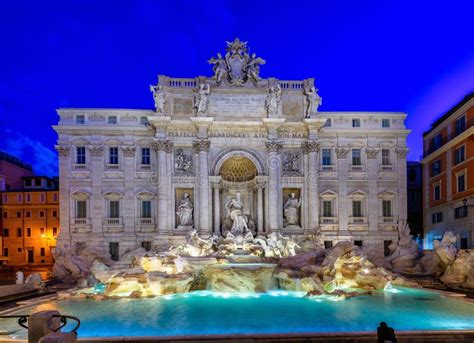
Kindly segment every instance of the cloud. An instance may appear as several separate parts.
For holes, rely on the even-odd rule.
[[[47,147],[40,142],[24,135],[13,131],[9,129],[5,129],[3,133],[3,139],[0,140],[0,149],[33,165],[34,172],[38,175],[54,176],[58,176],[58,164],[57,153],[53,150]]]

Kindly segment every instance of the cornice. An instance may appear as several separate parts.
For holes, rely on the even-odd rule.
[[[470,136],[474,134],[474,126],[472,126],[454,138],[438,149],[422,159],[421,163],[425,164],[432,161],[432,160],[437,158],[442,154],[461,142],[461,141],[466,139],[470,137]]]

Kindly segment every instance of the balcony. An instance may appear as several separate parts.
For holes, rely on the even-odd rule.
[[[327,224],[337,224],[337,217],[320,217],[320,224],[324,225]]]
[[[363,172],[364,170],[364,166],[362,165],[351,165],[350,167],[350,171],[353,172]]]
[[[107,164],[106,167],[107,170],[114,170],[112,171],[118,170],[120,169],[120,165],[118,164]]]
[[[87,233],[91,232],[91,227],[90,223],[89,218],[72,218],[71,221],[71,228],[73,233]]]
[[[81,171],[89,169],[87,168],[87,164],[73,164],[73,169],[75,170],[79,170]]]
[[[138,225],[142,226],[146,226],[155,225],[155,218],[139,218],[138,221]]]
[[[366,225],[367,223],[367,217],[349,217],[349,224],[356,225]]]
[[[394,217],[379,217],[379,225],[382,226],[390,226],[397,225],[397,219]]]
[[[394,168],[392,165],[380,165],[379,168],[380,171],[385,172],[392,172]]]
[[[106,226],[117,226],[115,227],[123,226],[123,221],[121,217],[117,218],[104,218],[103,221],[103,225]]]
[[[333,165],[321,165],[320,170],[322,172],[331,172],[335,170],[335,166]]]
[[[147,171],[151,170],[151,165],[149,164],[140,164],[139,166],[139,170],[143,171]]]
[[[86,225],[90,224],[87,222],[89,222],[88,218],[73,218],[73,225]]]

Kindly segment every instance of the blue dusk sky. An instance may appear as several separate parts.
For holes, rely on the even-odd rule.
[[[225,42],[237,36],[249,43],[251,51],[266,59],[267,63],[261,70],[261,76],[292,80],[314,77],[323,100],[320,111],[403,111],[408,113],[407,126],[412,132],[407,140],[410,150],[409,159],[418,160],[422,152],[422,134],[433,121],[474,90],[474,1],[415,1],[411,0],[375,1],[218,1],[97,1],[80,0],[40,1],[2,0],[0,4],[0,148],[33,164],[38,174],[57,175],[57,163],[54,148],[56,135],[51,127],[59,120],[54,109],[64,107],[152,109],[153,101],[147,85],[155,83],[157,74],[179,77],[211,75],[211,68],[206,61],[217,53],[225,51]]]

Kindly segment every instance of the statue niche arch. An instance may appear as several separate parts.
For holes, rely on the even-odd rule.
[[[230,235],[250,238],[256,234],[257,202],[257,176],[263,173],[263,165],[256,154],[248,151],[240,150],[228,150],[219,155],[214,166],[214,175],[219,176],[220,184],[220,191],[217,199],[215,199],[219,203],[214,205],[216,209],[220,209],[219,217],[220,227],[220,233],[227,238]]]

